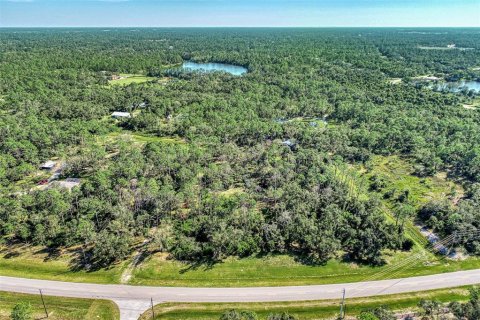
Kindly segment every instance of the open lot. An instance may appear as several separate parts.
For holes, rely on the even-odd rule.
[[[154,77],[150,77],[140,74],[120,74],[118,75],[122,78],[121,79],[111,80],[109,82],[110,85],[118,85],[123,86],[128,85],[133,83],[137,83],[137,84],[155,80],[158,79]]]

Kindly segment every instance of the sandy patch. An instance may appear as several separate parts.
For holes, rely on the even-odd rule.
[[[398,84],[402,83],[402,79],[400,78],[392,78],[394,79],[390,79],[387,81],[391,84]]]

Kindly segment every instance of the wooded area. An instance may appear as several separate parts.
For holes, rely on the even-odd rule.
[[[380,264],[383,249],[408,250],[412,243],[404,234],[402,221],[417,217],[444,237],[456,232],[473,233],[480,229],[480,111],[462,106],[478,104],[480,93],[465,89],[457,93],[431,90],[426,82],[415,78],[430,75],[446,80],[480,80],[480,33],[470,29],[378,29],[231,29],[118,29],[106,33],[100,29],[0,29],[0,241],[6,244],[24,242],[55,248],[79,245],[79,268],[101,268],[128,256],[139,239],[147,239],[150,251],[164,251],[183,261],[218,261],[231,256],[288,252],[306,263],[321,263],[340,255],[358,262]],[[386,187],[381,177],[366,178],[353,172],[356,165],[370,166],[372,155],[397,155],[414,166],[416,176],[430,177],[442,171],[468,191],[460,201],[431,201],[418,210],[409,204],[409,190],[398,190],[394,197],[396,221],[388,221],[378,192]],[[250,72],[241,76],[220,73],[184,72],[176,66],[187,60],[229,63],[246,67]],[[50,159],[63,163],[59,179],[80,178],[81,184],[70,191],[59,187],[38,188],[47,176],[38,169],[42,163]],[[109,85],[109,77],[122,73],[150,76],[143,82],[117,86]],[[461,237],[455,240],[473,254],[480,254],[480,240]],[[424,50],[420,46],[445,47],[451,43],[470,50]],[[117,120],[109,117],[113,111],[130,112],[133,117]]]

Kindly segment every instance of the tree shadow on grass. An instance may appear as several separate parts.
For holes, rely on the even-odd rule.
[[[188,265],[186,267],[181,269],[179,272],[180,274],[184,274],[190,271],[193,271],[201,269],[205,271],[213,269],[214,266],[218,264],[223,263],[222,261],[216,260],[209,258],[204,258],[202,259],[197,259],[199,260],[184,262]]]
[[[3,257],[3,258],[8,259],[19,257],[21,254],[20,252],[16,251],[10,251],[6,253]]]
[[[295,252],[279,253],[259,253],[253,256],[253,257],[262,259],[263,258],[273,257],[278,256],[282,256],[286,255],[293,259],[295,262],[306,266],[319,267],[327,265],[328,262],[334,260],[338,260],[344,263],[351,264],[353,263],[364,266],[382,266],[386,264],[386,261],[383,260],[379,263],[375,263],[354,259],[347,253],[345,253],[340,256],[329,257],[325,259],[317,259],[311,256],[293,251]]]
[[[108,265],[110,266],[101,265],[92,260],[92,253],[88,250],[83,250],[80,248],[71,251],[73,258],[69,262],[69,271],[76,272],[81,272],[79,271],[88,272],[93,272],[101,270],[108,270],[113,268],[114,264]]]
[[[45,258],[42,260],[45,262],[56,260],[62,255],[62,250],[58,248],[44,248],[40,250],[34,252],[35,255],[46,254]]]

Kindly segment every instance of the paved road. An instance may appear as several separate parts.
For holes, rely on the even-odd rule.
[[[135,320],[150,306],[150,298],[154,299],[154,303],[167,302],[244,302],[291,301],[333,299],[339,298],[343,288],[346,288],[347,298],[392,294],[437,289],[467,285],[480,284],[480,269],[409,278],[342,284],[280,287],[221,288],[154,287],[119,285],[107,285],[63,282],[7,277],[0,277],[0,291],[6,291],[38,294],[38,289],[42,289],[45,295],[87,298],[100,298],[112,300],[119,306],[122,320]]]

